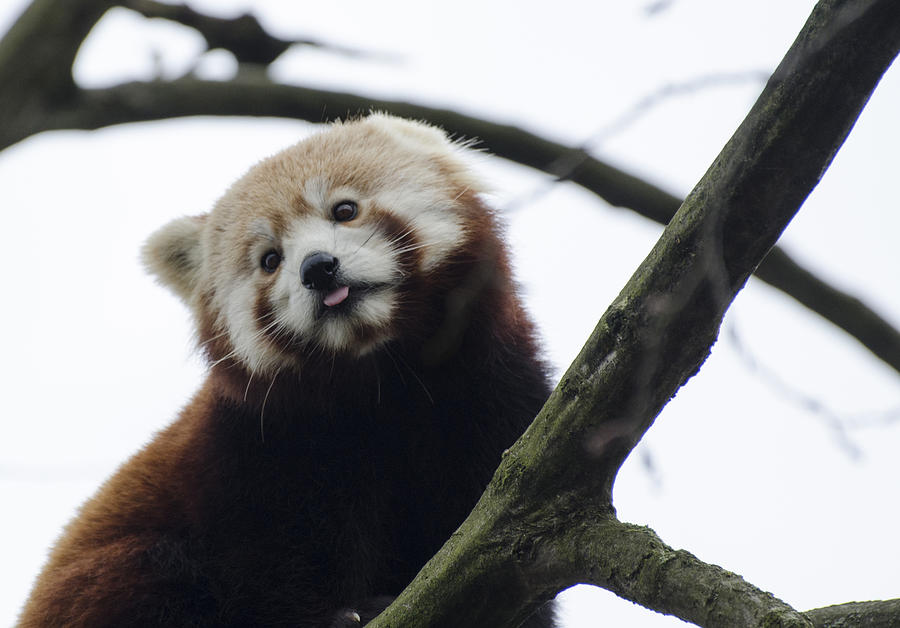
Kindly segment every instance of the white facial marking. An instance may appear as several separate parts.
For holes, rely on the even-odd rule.
[[[303,197],[310,206],[316,208],[322,208],[326,206],[329,192],[328,182],[322,177],[313,177],[306,181],[302,191]]]
[[[319,251],[328,253],[339,259],[339,277],[347,284],[372,284],[395,283],[400,280],[396,251],[374,224],[341,224],[316,216],[303,216],[294,222],[289,233],[283,240],[284,258],[288,271],[298,273],[303,260],[307,255]]]
[[[359,315],[361,319],[372,325],[385,325],[389,323],[394,310],[397,297],[396,290],[390,288],[386,288],[378,291],[367,296],[358,306]]]
[[[229,290],[229,295],[223,313],[230,340],[237,358],[253,372],[262,373],[271,373],[284,364],[284,358],[263,340],[262,328],[275,321],[257,321],[254,309],[257,287],[251,280],[233,282]]]
[[[236,281],[228,290],[226,317],[232,343],[239,357],[253,370],[271,370],[284,361],[267,341],[261,329],[273,322],[285,337],[304,340],[311,348],[318,347],[334,351],[351,351],[361,355],[388,338],[380,338],[365,345],[357,341],[355,331],[361,327],[382,327],[390,323],[395,306],[396,285],[403,279],[397,264],[398,254],[375,224],[347,225],[333,222],[317,215],[305,215],[295,220],[287,234],[281,240],[282,262],[269,293],[270,306],[277,321],[256,321],[253,306],[258,288],[256,281]],[[305,257],[316,252],[325,252],[339,259],[338,284],[349,286],[349,299],[353,300],[352,310],[334,315],[324,309],[322,293],[305,288],[300,279],[300,267]]]
[[[408,221],[412,226],[422,247],[422,268],[427,271],[435,267],[464,242],[465,234],[462,222],[453,210],[452,202],[441,196],[430,193],[425,190],[391,190],[380,193],[375,199],[378,204]]]

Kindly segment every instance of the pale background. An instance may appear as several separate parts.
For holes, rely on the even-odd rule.
[[[141,271],[136,252],[151,231],[175,216],[203,211],[251,164],[310,133],[310,124],[280,120],[194,118],[84,132],[55,132],[33,137],[0,154],[0,263],[3,267],[0,457],[0,625],[11,624],[60,527],[116,467],[174,417],[203,377],[183,307]],[[900,379],[851,339],[755,279],[737,299],[709,361],[664,411],[620,473],[614,496],[620,519],[652,526],[668,544],[730,569],[802,610],[844,601],[900,597],[899,491]],[[292,3],[207,0],[193,6],[230,15],[249,7],[278,35],[314,37],[386,55],[365,62],[301,48],[284,56],[273,69],[277,79],[441,106],[524,127],[574,145],[614,125],[595,146],[595,154],[679,194],[687,193],[737,126],[763,85],[752,73],[768,74],[783,55],[815,3],[808,0],[676,0],[672,2],[497,1]],[[495,159],[483,158],[480,165],[497,190],[496,205],[505,209],[524,297],[537,322],[557,374],[568,364],[605,308],[655,241],[659,227],[573,186]],[[787,250],[827,279],[852,292],[900,327],[900,205],[895,188],[900,164],[900,69],[889,71],[834,164],[781,240]],[[203,44],[194,32],[118,10],[105,17],[81,52],[75,69],[78,82],[97,87],[129,78],[177,77],[194,64]],[[670,626],[679,623],[592,587],[564,593],[566,626]],[[661,89],[734,73],[744,77],[693,90],[677,90],[623,126],[613,123]],[[221,51],[202,58],[197,72],[208,78],[228,78],[234,61]],[[0,4],[0,32],[22,11],[23,0]],[[732,333],[763,369],[753,371]]]

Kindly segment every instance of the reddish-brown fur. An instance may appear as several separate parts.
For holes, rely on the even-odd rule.
[[[428,272],[415,272],[417,250],[405,254],[409,270],[387,345],[361,357],[312,352],[303,356],[301,376],[252,377],[238,361],[226,357],[231,348],[202,298],[195,307],[201,344],[214,365],[204,385],[177,420],[121,468],[84,507],[57,544],[21,616],[20,626],[342,626],[339,609],[359,608],[364,622],[387,602],[375,596],[396,596],[460,523],[484,489],[503,452],[526,427],[549,393],[547,378],[536,353],[532,327],[515,294],[507,258],[493,216],[472,193],[460,193],[460,204],[469,238],[450,256]],[[551,619],[534,618],[532,626],[551,626]],[[403,223],[384,228],[403,234]]]

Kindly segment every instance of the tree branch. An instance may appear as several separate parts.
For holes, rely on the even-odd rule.
[[[20,112],[29,107],[38,107],[41,114],[52,117],[53,105],[71,98],[75,94],[76,88],[71,72],[76,53],[91,29],[109,7],[116,3],[111,0],[85,0],[77,2],[61,2],[57,0],[33,0],[0,41],[0,111],[7,115]],[[15,119],[3,122],[6,127],[16,124]],[[5,148],[8,144],[0,143],[0,148]],[[0,133],[0,141],[6,133]]]
[[[758,278],[789,295],[803,305],[847,332],[884,362],[900,373],[900,332],[887,321],[856,297],[828,284],[803,267],[780,248],[775,247],[766,257],[754,273]]]
[[[248,13],[232,19],[211,16],[197,11],[186,5],[169,4],[150,0],[122,0],[121,5],[135,11],[148,18],[160,18],[176,22],[194,29],[203,36],[209,49],[220,48],[230,51],[240,63],[269,65],[292,46],[297,45],[315,47],[350,56],[366,56],[360,50],[339,46],[308,38],[287,40],[272,35],[266,31],[255,16]]]
[[[580,541],[586,563],[581,569],[592,569],[591,583],[609,590],[624,598],[661,613],[676,616],[701,626],[720,626],[724,628],[758,626],[807,627],[811,625],[807,618],[780,600],[748,583],[739,576],[714,565],[705,563],[686,551],[673,549],[664,544],[651,529],[632,525],[614,520],[592,528]]]
[[[666,586],[617,585],[633,580],[618,573],[621,557],[571,542],[585,529],[589,538],[611,524],[611,490],[620,465],[676,390],[700,367],[715,340],[725,310],[824,173],[887,67],[900,49],[900,4],[892,0],[859,1],[822,0],[743,123],[679,210],[652,251],[605,314],[531,427],[508,452],[481,500],[466,521],[398,599],[372,626],[504,625],[500,617],[520,619],[562,586],[584,581],[611,584],[640,603],[708,626],[763,625],[810,626],[804,617],[783,610],[781,603],[765,593],[748,592],[736,576],[697,565],[685,553],[654,559],[659,568],[646,567]],[[734,604],[682,604],[677,598],[702,599],[705,593],[727,591],[734,587],[743,594],[733,596]],[[649,550],[635,552],[628,565],[641,574]],[[587,561],[572,557],[572,550],[599,553]],[[679,576],[681,564],[688,565],[689,578]],[[606,541],[625,544],[618,537]]]
[[[813,622],[816,628],[895,628],[900,625],[900,599],[893,600],[861,602],[856,602],[832,606],[811,610],[805,613]]]
[[[239,62],[268,65],[289,48],[294,42],[278,38],[268,33],[254,16],[246,14],[234,19],[219,18],[201,13],[186,5],[167,4],[150,0],[124,0],[121,5],[133,10],[148,18],[160,18],[176,22],[194,29],[204,37],[209,49],[222,48],[231,52]]]

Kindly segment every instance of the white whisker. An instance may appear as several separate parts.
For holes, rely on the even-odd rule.
[[[251,370],[245,389],[243,397],[243,400],[246,404],[247,400],[250,386],[252,382],[253,376],[254,375],[252,371]]]
[[[265,444],[264,427],[264,414],[267,401],[269,395],[280,372],[280,370],[275,372],[264,396],[260,411],[260,430],[261,442]]]

